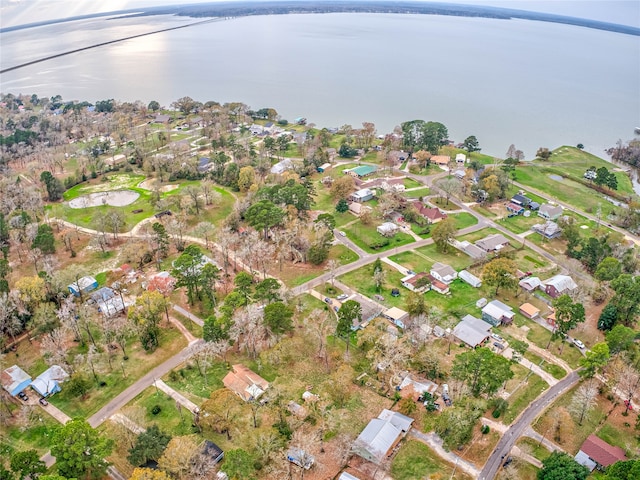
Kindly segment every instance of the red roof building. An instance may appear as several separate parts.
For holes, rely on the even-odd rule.
[[[436,223],[448,217],[447,215],[442,213],[438,208],[430,208],[426,206],[420,202],[416,202],[414,205],[419,213],[421,215],[431,223]]]
[[[622,448],[613,446],[596,436],[592,434],[585,441],[578,452],[575,457],[576,461],[593,471],[596,467],[600,470],[619,461],[627,460],[625,452]]]

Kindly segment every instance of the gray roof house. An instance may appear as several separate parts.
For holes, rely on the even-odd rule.
[[[474,259],[480,259],[486,256],[486,252],[482,249],[475,245],[467,241],[460,242],[454,243],[455,246],[469,256]]]
[[[473,348],[485,342],[489,338],[491,325],[488,323],[471,315],[466,315],[455,327],[453,331],[454,337]]]
[[[477,246],[486,252],[498,251],[505,247],[509,245],[509,241],[504,235],[500,234],[493,234],[486,237],[475,242],[476,247]]]
[[[563,210],[561,206],[557,205],[553,205],[546,203],[541,205],[538,211],[538,216],[539,216],[548,220],[555,220],[559,218],[562,214]]]
[[[519,285],[525,290],[529,292],[532,292],[538,288],[542,284],[541,280],[537,277],[533,276],[520,280]]]
[[[2,386],[10,395],[15,396],[29,386],[32,382],[31,376],[17,365],[14,365],[1,372],[0,377],[0,382]]]
[[[46,397],[62,390],[59,384],[69,378],[69,374],[61,367],[57,365],[52,365],[35,379],[31,384],[31,388],[35,390],[40,396]]]
[[[430,273],[433,277],[447,284],[449,284],[458,277],[458,273],[450,266],[439,262],[435,262],[431,269]]]
[[[371,189],[365,188],[355,192],[350,195],[350,200],[356,202],[360,202],[360,203],[368,201],[374,198],[375,194]]]
[[[562,231],[558,224],[550,220],[542,224],[536,224],[531,227],[532,230],[538,233],[544,237],[548,239],[552,239],[557,238],[561,235]]]
[[[511,307],[497,300],[493,300],[486,305],[482,310],[482,320],[494,326],[501,324],[510,324],[515,316],[515,313]]]
[[[352,447],[353,452],[363,458],[376,464],[379,464],[392,453],[393,449],[408,432],[414,420],[411,418],[396,412],[384,409],[377,418],[371,420],[355,441]]]
[[[384,236],[388,237],[392,237],[396,234],[398,230],[398,226],[396,224],[389,222],[385,222],[377,227],[377,232]]]
[[[566,294],[578,288],[578,286],[574,280],[570,277],[566,275],[556,275],[543,282],[541,287],[547,294],[553,298],[556,298],[564,294]]]

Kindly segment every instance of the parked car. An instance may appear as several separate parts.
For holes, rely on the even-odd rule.
[[[509,458],[508,456],[503,464],[503,467],[506,467],[512,463],[513,459],[510,455]]]
[[[501,350],[502,350],[506,347],[504,345],[498,342],[494,342],[493,345],[497,348]]]
[[[346,294],[341,294],[337,296],[336,299],[340,301],[345,300],[350,296]]]
[[[376,294],[372,297],[376,300],[382,302],[385,300],[383,296],[378,294]]]
[[[415,275],[415,272],[411,270],[407,270],[407,275]]]
[[[19,392],[18,395],[18,397],[24,401],[28,401],[29,398],[28,397],[24,392]]]
[[[330,298],[326,297],[324,298],[324,302],[326,302],[328,304],[332,304],[332,300]]]
[[[447,407],[452,405],[452,402],[448,394],[444,393],[442,395],[442,399]]]
[[[492,332],[491,337],[493,339],[501,342],[504,341],[502,337],[500,335],[493,333]]]
[[[583,342],[577,339],[573,339],[573,341],[574,345],[580,349],[584,349],[586,348]]]
[[[442,389],[443,393],[448,395],[449,393],[449,388],[448,384],[442,384]]]
[[[339,235],[344,236],[342,237],[346,237],[346,233],[343,231],[339,231],[339,233],[338,231]]]
[[[625,407],[629,409],[627,410],[633,410],[633,406],[630,402],[629,400],[625,400],[624,403]]]
[[[48,401],[43,397],[39,399],[39,403],[44,406],[47,406],[48,405]]]
[[[338,306],[334,306],[333,308],[335,312],[338,312],[339,311],[339,307]]]

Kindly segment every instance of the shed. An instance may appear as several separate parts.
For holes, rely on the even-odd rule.
[[[89,276],[85,276],[80,278],[75,282],[67,286],[70,293],[77,297],[81,297],[81,293],[84,294],[94,290],[98,288],[98,284],[97,280],[93,277]]]
[[[325,163],[315,169],[320,173],[322,173],[331,168],[332,164],[330,163]]]
[[[596,468],[601,470],[619,461],[627,460],[626,455],[623,449],[619,447],[613,446],[596,436],[592,434],[585,441],[580,448],[579,452],[575,455],[575,460],[582,465],[586,466],[591,472]]]
[[[205,440],[203,443],[202,450],[201,450],[203,454],[210,458],[212,458],[214,463],[218,463],[223,459],[224,455],[224,451],[218,446],[214,443],[209,440]]]
[[[525,303],[519,307],[519,309],[520,313],[528,318],[533,319],[538,318],[540,313],[539,309],[533,305],[529,303]]]
[[[2,372],[0,376],[2,386],[10,395],[15,396],[26,389],[32,382],[31,376],[17,365],[13,365]]]
[[[479,288],[483,285],[481,279],[472,274],[466,270],[461,270],[458,274],[458,278],[459,278],[470,285],[475,288]]]
[[[392,307],[382,313],[382,316],[390,320],[397,326],[404,329],[405,327],[404,321],[409,317],[409,314],[405,311],[396,307]]]
[[[43,398],[61,391],[60,384],[70,377],[67,372],[58,365],[52,365],[52,366],[39,375],[31,384],[31,388],[37,392]]]

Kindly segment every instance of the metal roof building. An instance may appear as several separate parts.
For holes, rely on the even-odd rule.
[[[352,449],[354,453],[374,463],[379,464],[389,455],[397,443],[401,440],[411,427],[413,419],[399,413],[384,409],[377,418],[371,420],[355,441]]]
[[[1,372],[0,376],[0,382],[2,386],[10,395],[15,396],[29,386],[32,381],[31,376],[17,365],[14,365]]]

